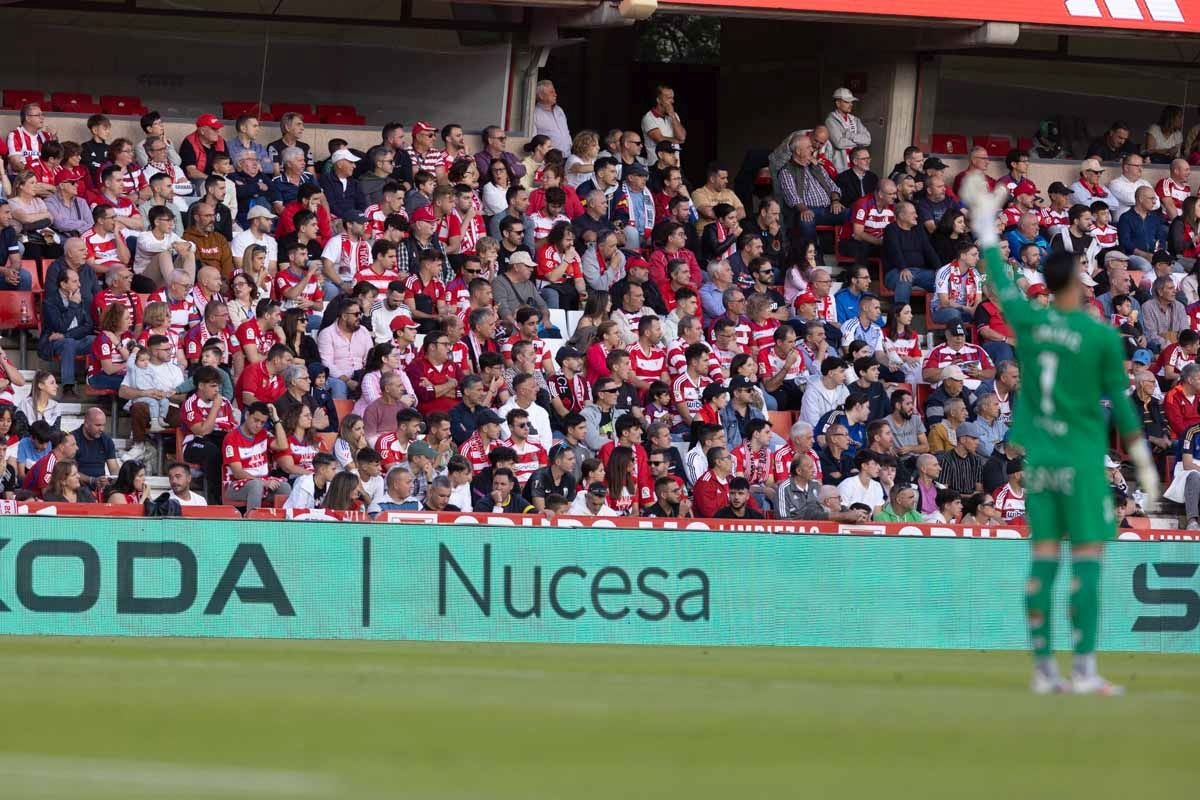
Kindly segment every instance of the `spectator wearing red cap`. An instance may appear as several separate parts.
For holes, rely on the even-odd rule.
[[[1016,227],[1019,223],[1023,214],[1028,213],[1041,214],[1036,207],[1037,199],[1037,187],[1028,179],[1023,179],[1009,189],[1013,201],[1001,213],[1006,229]]]
[[[436,176],[439,183],[446,183],[451,161],[447,153],[433,146],[438,130],[426,121],[418,121],[412,127],[412,142],[407,152],[411,160],[414,173],[421,170],[425,170]],[[486,174],[486,170],[479,173]]]
[[[182,165],[189,179],[198,182],[203,182],[211,171],[212,157],[219,152],[226,152],[226,144],[220,133],[223,126],[219,118],[212,114],[202,114],[196,120],[196,130],[186,136],[180,146],[180,154]]]
[[[421,254],[426,251],[432,251],[438,254],[441,263],[438,276],[453,275],[444,247],[435,233],[437,222],[436,214],[432,206],[424,206],[412,212],[409,236],[399,244],[397,254],[397,269],[403,275],[412,275],[418,272]]]
[[[66,237],[78,236],[92,227],[93,221],[92,213],[86,200],[79,196],[78,177],[62,169],[55,178],[55,192],[47,197],[45,201],[51,217],[51,228]]]
[[[268,144],[267,151],[272,161],[277,165],[282,166],[284,162],[283,154],[287,148],[297,148],[303,152],[303,170],[315,175],[315,168],[313,156],[309,145],[301,140],[305,130],[305,123],[302,115],[296,112],[288,112],[281,116],[279,123],[282,137]]]
[[[1027,298],[1037,307],[1044,308],[1048,306],[1049,296],[1049,291],[1047,287],[1044,283],[1037,283],[1029,286],[1026,291]]]

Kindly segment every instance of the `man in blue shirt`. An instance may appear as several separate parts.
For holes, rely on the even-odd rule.
[[[1049,250],[1049,244],[1040,231],[1038,215],[1031,211],[1022,214],[1016,228],[1008,232],[1005,237],[1009,243],[1010,253],[1019,255],[1026,244],[1035,244],[1038,248],[1040,257],[1044,259]]]
[[[32,287],[32,275],[21,267],[22,250],[16,229],[12,227],[12,210],[7,200],[0,198],[0,249],[2,253],[0,267],[0,290],[8,290],[29,291]]]
[[[1160,210],[1155,210],[1154,206],[1157,201],[1154,190],[1148,186],[1143,186],[1136,189],[1134,206],[1121,216],[1117,224],[1120,248],[1128,255],[1131,268],[1145,272],[1152,271],[1151,259],[1156,251],[1166,247],[1168,230],[1165,218]]]
[[[835,305],[837,313],[838,322],[843,324],[859,315],[859,304],[862,297],[870,288],[871,275],[868,267],[861,265],[854,265],[847,270],[847,283],[835,295]]]

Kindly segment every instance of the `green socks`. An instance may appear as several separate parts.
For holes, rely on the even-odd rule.
[[[1031,641],[1031,646],[1036,657],[1047,659],[1052,653],[1050,616],[1051,612],[1053,583],[1059,568],[1059,558],[1043,559],[1035,557],[1032,563],[1030,576],[1026,586],[1025,601]]]
[[[1075,654],[1081,655],[1093,653],[1096,649],[1099,607],[1099,591],[1100,563],[1097,559],[1073,560],[1070,602],[1070,610]]]

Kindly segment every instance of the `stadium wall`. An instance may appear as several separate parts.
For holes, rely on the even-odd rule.
[[[1014,649],[1026,646],[1021,591],[1028,569],[1029,545],[1017,539],[912,538],[483,526],[227,522],[180,519],[105,519],[8,517],[0,544],[0,634],[87,636],[160,636],[716,645],[751,645]],[[1106,550],[1101,642],[1107,650],[1200,653],[1200,542],[1118,542]],[[1059,582],[1057,646],[1069,648],[1066,611],[1068,580]]]

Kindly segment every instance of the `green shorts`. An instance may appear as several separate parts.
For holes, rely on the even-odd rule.
[[[1036,541],[1067,539],[1073,543],[1094,543],[1106,541],[1114,537],[1116,530],[1116,521],[1111,489],[1103,469],[1089,468],[1082,471],[1073,466],[1027,464],[1025,468],[1026,502],[1026,514],[1032,539]]]

